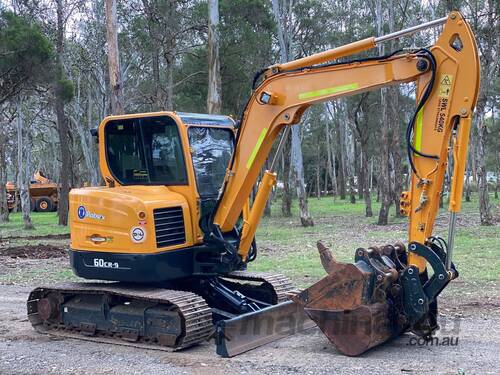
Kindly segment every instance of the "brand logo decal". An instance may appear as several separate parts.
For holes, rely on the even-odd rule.
[[[78,209],[77,214],[79,219],[90,218],[98,220],[103,220],[105,219],[104,215],[94,213],[86,210],[87,209],[83,206],[79,206]]]
[[[78,209],[78,217],[81,219],[85,218],[86,214],[86,210],[84,206],[79,206]]]
[[[130,232],[132,241],[136,243],[140,243],[144,241],[146,237],[146,234],[144,229],[140,227],[133,227]]]

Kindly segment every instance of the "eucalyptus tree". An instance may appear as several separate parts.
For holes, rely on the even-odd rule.
[[[209,0],[208,3],[208,83],[207,106],[207,113],[220,113],[222,104],[221,93],[221,80],[220,71],[219,48],[220,41],[219,32],[219,4],[218,0]]]
[[[279,41],[280,62],[283,63],[294,59],[293,48],[293,30],[296,18],[293,12],[294,0],[272,0],[272,7],[277,29],[278,43]],[[313,226],[314,222],[309,212],[307,199],[307,195],[305,183],[303,158],[300,137],[300,129],[299,125],[293,125],[291,131],[291,140],[290,163],[293,168],[295,179],[295,185],[299,202],[299,208],[300,218],[302,226]],[[284,137],[288,136],[288,130],[284,129]],[[285,179],[290,177],[284,175]]]
[[[120,67],[119,58],[118,36],[116,0],[106,0],[105,3],[106,16],[107,46],[108,57],[109,77],[111,97],[111,114],[118,115],[124,114],[123,91]]]
[[[39,25],[26,18],[2,9],[0,14],[0,104],[2,125],[0,131],[0,221],[8,221],[7,197],[5,187],[7,180],[7,157],[8,137],[13,134],[9,130],[9,125],[14,118],[9,118],[7,107],[13,108],[20,100],[22,93],[46,82],[49,76],[47,66],[53,55],[53,48],[50,42],[43,34]],[[25,224],[27,228],[32,226],[29,217],[29,198],[27,189],[24,189],[24,200]],[[18,117],[18,143],[23,144],[22,119]],[[20,173],[19,185],[26,186],[29,182],[29,171],[28,176]]]

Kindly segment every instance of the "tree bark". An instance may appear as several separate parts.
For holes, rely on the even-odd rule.
[[[352,131],[346,129],[345,133],[346,135],[345,139],[346,145],[346,151],[347,161],[346,165],[347,173],[349,180],[349,186],[350,204],[356,204],[355,179],[354,181],[355,175],[355,153],[354,140],[352,135]],[[347,120],[350,121],[350,119]]]
[[[337,159],[339,164],[337,172],[338,182],[339,195],[341,200],[346,200],[346,186],[345,149],[345,142],[344,144],[345,136],[345,124],[342,117],[338,123],[338,128],[336,133],[337,147]]]
[[[290,155],[290,135],[288,134],[282,153],[282,170],[283,188],[281,206],[282,216],[287,217],[292,217],[291,209],[292,199],[292,194],[290,186],[290,171],[291,173],[290,164],[288,161],[288,155]]]
[[[319,144],[320,140],[318,138],[318,145],[316,157],[316,195],[317,199],[321,199],[321,148],[319,147],[320,143]]]
[[[471,153],[475,152],[473,146],[472,148],[472,143],[471,141],[470,149],[467,159],[467,164],[465,174],[466,175],[465,182],[465,187],[464,191],[466,203],[471,201],[471,189],[470,185],[471,185],[470,181],[471,177]],[[471,135],[471,139],[472,141],[472,133]]]
[[[267,199],[266,204],[264,210],[264,216],[269,217],[271,216],[271,205],[273,198],[273,194],[274,194],[273,190],[271,190],[268,200]],[[270,164],[268,159],[266,159],[265,166],[265,170],[269,170],[269,164]]]
[[[308,211],[307,194],[304,180],[303,165],[303,157],[301,148],[300,133],[299,125],[293,125],[291,133],[291,164],[293,168],[293,173],[299,204],[300,219],[303,226],[310,226],[314,225],[313,221]],[[278,39],[280,47],[280,59],[282,63],[289,61],[291,53],[291,45],[292,31],[290,25],[292,3],[290,2],[280,10],[280,5],[278,0],[272,0],[272,8],[277,27]],[[282,22],[285,17],[289,22]]]
[[[313,220],[308,211],[308,206],[306,188],[304,180],[303,159],[301,148],[300,133],[300,125],[293,125],[292,127],[291,164],[294,169],[295,184],[299,203],[299,210],[301,225],[305,227],[312,226],[314,225]]]
[[[360,161],[362,157],[362,151],[359,144],[360,143],[355,140],[354,141],[354,169],[355,175],[357,178],[357,187],[358,199],[363,199],[363,181],[361,177],[362,172],[361,171],[361,163]]]
[[[207,109],[208,113],[220,113],[222,105],[221,96],[221,79],[220,72],[219,49],[219,34],[218,30],[219,20],[219,9],[218,0],[208,0],[208,7],[209,18],[208,27],[208,82],[207,105]]]
[[[142,0],[143,5],[146,16],[149,40],[151,47],[151,53],[152,83],[154,87],[152,102],[152,109],[155,111],[161,111],[164,104],[164,96],[161,87],[160,62],[161,42],[161,37],[160,26],[157,21],[157,14],[156,7],[153,6],[149,0]]]
[[[380,171],[379,178],[377,179],[379,187],[381,206],[379,211],[378,224],[381,225],[387,225],[390,205],[392,200],[391,191],[391,179],[389,162],[390,164],[390,153],[389,130],[391,119],[388,107],[389,105],[389,88],[381,88],[381,110],[382,116],[380,146],[381,144],[380,163]],[[378,0],[376,4],[377,31],[378,35],[382,35],[382,31],[383,17],[381,1]],[[384,54],[384,47],[382,44],[379,48],[379,55]]]
[[[64,49],[64,27],[65,29],[63,10],[63,0],[57,0],[57,29],[56,52],[56,66],[57,71],[56,80],[57,78],[55,93],[55,106],[57,129],[59,138],[61,163],[60,176],[59,180],[61,184],[59,195],[58,209],[59,219],[59,225],[67,225],[68,221],[69,199],[69,194],[70,186],[69,181],[71,174],[71,170],[69,144],[68,129],[67,120],[64,111],[64,102],[63,91],[61,85],[61,81],[63,78],[63,64],[62,64]]]
[[[9,221],[9,212],[7,200],[7,192],[6,188],[7,180],[6,155],[7,141],[5,133],[3,127],[0,130],[0,223],[7,222]]]
[[[486,106],[482,103],[478,103],[477,110],[477,136],[477,160],[478,192],[480,216],[480,220],[481,224],[486,226],[493,225],[494,222],[492,213],[489,195],[487,178],[486,157],[485,148],[487,133],[484,112]]]
[[[116,0],[105,0],[106,22],[107,38],[108,60],[109,75],[111,92],[111,110],[112,114],[117,115],[124,114],[124,111],[122,83],[120,68],[117,29],[117,19]]]
[[[499,49],[500,45],[500,39],[494,30],[498,31],[498,23],[495,12],[495,5],[493,0],[488,0],[485,9],[487,17],[486,23],[482,28],[486,34],[480,47],[482,53],[481,60],[481,89],[476,107],[476,114],[477,136],[476,142],[477,182],[479,205],[480,217],[481,225],[493,225],[494,221],[492,213],[488,188],[487,176],[486,155],[487,129],[485,119],[487,102],[494,89],[493,85],[498,72],[499,62],[493,51]],[[473,21],[477,27],[480,15],[476,12],[473,16]]]
[[[174,81],[173,77],[174,67],[174,55],[172,51],[168,51],[168,52],[164,54],[166,64],[165,68],[166,72],[166,90],[165,106],[166,110],[174,110],[174,102],[173,98],[174,94]]]
[[[18,176],[17,185],[19,190],[22,215],[25,229],[29,230],[34,229],[30,214],[31,208],[31,204],[29,191],[30,181],[30,163],[29,163],[31,156],[27,147],[29,140],[25,143],[27,133],[24,129],[23,115],[21,109],[20,98],[17,107],[17,149],[18,155],[17,159],[18,163]]]
[[[353,114],[354,129],[358,136],[360,152],[360,158],[359,163],[360,165],[358,178],[361,183],[360,186],[360,190],[365,203],[365,217],[372,217],[373,213],[371,203],[371,196],[370,194],[373,162],[369,168],[367,155],[368,153],[368,141],[370,133],[368,126],[368,124],[360,124],[359,115],[360,111],[364,108],[368,110],[366,100],[368,97],[368,93],[362,95],[362,97],[357,106]]]
[[[88,128],[82,123],[83,115],[83,110],[81,102],[80,87],[80,75],[77,80],[76,111],[76,118],[71,116],[79,137],[79,142],[81,146],[85,164],[86,170],[90,179],[91,186],[97,186],[99,182],[98,166],[95,160],[95,151],[93,146],[94,142],[91,135],[90,130],[92,122],[92,95],[90,85],[87,94],[87,114]]]
[[[372,217],[373,215],[372,207],[371,203],[370,184],[369,180],[370,178],[368,170],[368,160],[365,152],[363,152],[361,156],[361,166],[362,174],[360,177],[362,180],[363,197],[365,204],[365,217]]]
[[[394,181],[392,191],[395,207],[395,217],[402,217],[399,207],[400,207],[400,199],[403,188],[402,177],[403,179],[403,171],[401,149],[401,128],[399,120],[399,87],[391,87],[391,98],[390,102],[391,116],[393,123],[391,127],[392,133],[391,152],[394,170]]]
[[[335,167],[335,153],[333,149],[332,141],[332,137],[330,133],[330,123],[327,119],[325,128],[326,138],[326,149],[328,169],[328,174],[332,183],[332,193],[334,202],[337,197],[338,192],[337,183],[337,179]],[[333,116],[330,110],[329,104],[325,102],[325,107],[331,120],[333,120]]]

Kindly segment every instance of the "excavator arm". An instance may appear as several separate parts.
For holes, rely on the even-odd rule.
[[[453,12],[447,17],[379,38],[369,38],[311,56],[268,68],[262,72],[264,79],[254,91],[243,114],[234,155],[228,170],[213,222],[221,236],[233,229],[278,135],[283,133],[270,169],[265,171],[249,214],[245,216],[237,252],[242,261],[246,261],[268,196],[276,181],[274,167],[290,126],[299,122],[306,109],[311,105],[392,85],[416,82],[416,109],[407,128],[406,139],[411,176],[410,190],[401,194],[401,212],[409,217],[408,251],[403,244],[356,250],[355,264],[339,264],[324,246],[318,245],[322,261],[328,276],[293,298],[317,324],[342,353],[355,356],[409,329],[425,337],[436,331],[437,296],[450,280],[459,275],[451,261],[455,217],[460,208],[471,118],[478,94],[479,82],[479,60],[473,32],[460,13]],[[379,43],[443,24],[444,28],[433,46],[409,52],[345,61],[345,57],[374,48]],[[433,229],[450,153],[454,162],[450,198],[450,226],[448,243],[433,236]],[[427,267],[432,268],[432,276],[428,275]],[[344,57],[342,62],[333,61]]]
[[[245,109],[238,134],[234,156],[226,175],[223,191],[213,220],[223,233],[231,231],[237,221],[276,139],[281,131],[299,122],[306,109],[311,105],[392,85],[411,82],[417,82],[416,100],[419,105],[407,133],[407,137],[412,176],[411,190],[402,196],[402,212],[410,217],[409,241],[424,242],[432,233],[448,158],[448,149],[453,141],[453,153],[456,158],[449,211],[458,212],[460,208],[460,201],[471,116],[477,98],[479,83],[479,62],[474,38],[469,26],[459,13],[455,12],[448,17],[384,37],[367,39],[287,63],[270,67],[264,73],[265,79],[253,93]],[[412,52],[329,64],[325,62],[373,48],[379,43],[406,34],[447,22],[436,43],[428,49],[422,49]],[[245,224],[239,254],[245,258],[248,250],[248,244],[245,238],[253,238],[267,195],[259,192]],[[276,176],[272,169],[264,174],[260,190],[269,191],[276,181]],[[422,269],[426,266],[416,256],[413,261]]]

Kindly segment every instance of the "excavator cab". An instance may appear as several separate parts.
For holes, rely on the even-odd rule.
[[[98,132],[101,173],[107,186],[73,189],[70,194],[71,249],[70,253],[71,263],[76,274],[86,278],[96,278],[116,281],[161,282],[201,274],[216,274],[230,272],[241,268],[242,264],[230,263],[220,264],[221,248],[205,241],[210,234],[207,224],[214,211],[227,168],[234,149],[234,122],[229,116],[197,114],[178,112],[150,113],[107,117],[101,122]],[[94,265],[96,258],[98,265],[118,265],[115,267],[102,267]]]

